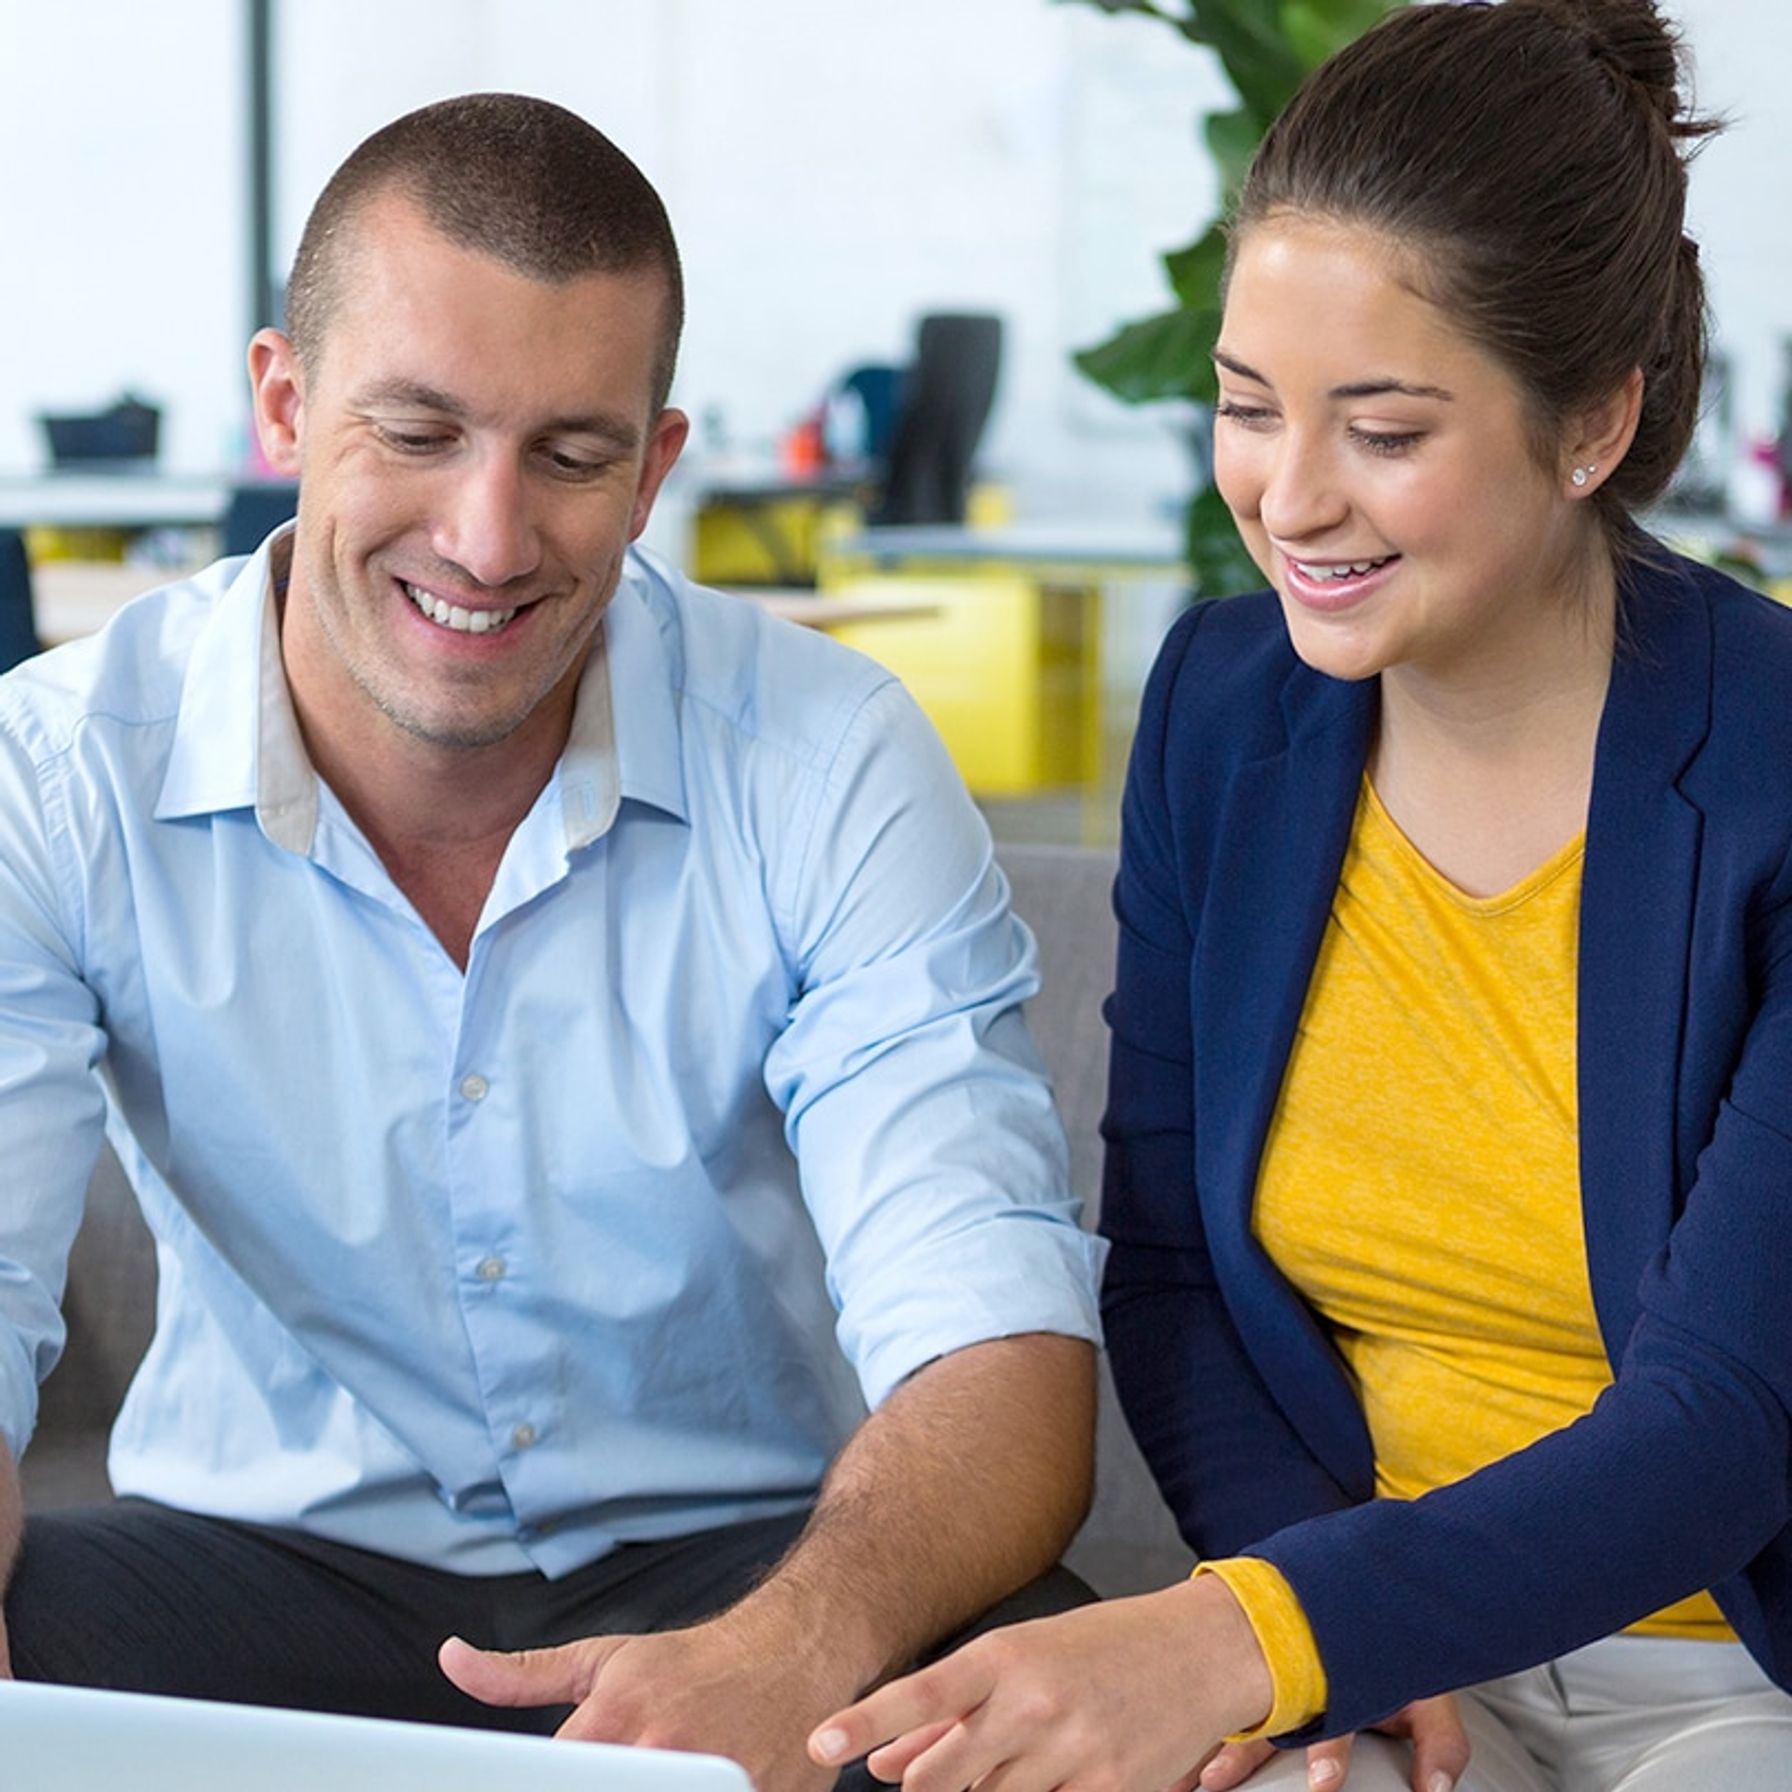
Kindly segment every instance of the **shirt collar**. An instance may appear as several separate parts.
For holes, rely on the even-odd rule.
[[[229,581],[197,634],[184,677],[173,742],[155,813],[158,821],[256,806],[265,742],[262,725],[271,654],[276,703],[286,723],[286,747],[297,756],[297,776],[289,762],[276,797],[290,809],[310,771],[280,667],[274,576],[276,550],[282,575],[288,554],[284,530],[269,538]],[[315,818],[315,788],[309,794],[311,817]],[[250,666],[259,668],[258,679],[244,676]],[[289,822],[281,831],[289,836],[297,826]]]
[[[656,590],[668,575],[637,550],[631,550],[604,620],[602,639],[610,670],[608,686],[614,729],[614,758],[620,796],[655,807],[687,823],[689,818],[684,778],[680,712],[684,684],[682,656],[671,605],[656,599]],[[573,764],[569,742],[568,769]]]
[[[198,635],[186,672],[169,762],[155,813],[160,820],[253,807],[262,831],[272,843],[305,857],[311,852],[318,816],[318,780],[305,749],[281,659],[278,600],[290,560],[290,524],[270,537],[231,580]],[[666,630],[649,605],[637,561],[631,556],[581,677],[569,737],[559,765],[565,848],[570,854],[606,834],[625,795],[687,819],[677,713],[677,678]],[[249,664],[258,668],[253,682],[242,675]]]

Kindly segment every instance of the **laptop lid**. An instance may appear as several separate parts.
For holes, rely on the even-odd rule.
[[[530,1792],[752,1792],[742,1767],[719,1757],[185,1699],[16,1682],[0,1682],[0,1782],[8,1792],[196,1792],[197,1788],[253,1788],[255,1792],[494,1792],[494,1788],[528,1788]]]

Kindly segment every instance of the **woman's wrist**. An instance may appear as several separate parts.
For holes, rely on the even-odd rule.
[[[1241,1603],[1218,1575],[1203,1574],[1150,1597],[1161,1602],[1178,1656],[1201,1687],[1209,1709],[1228,1735],[1251,1730],[1266,1720],[1274,1700],[1274,1688],[1269,1664]]]

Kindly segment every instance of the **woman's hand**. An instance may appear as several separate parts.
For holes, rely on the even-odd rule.
[[[1157,1792],[1174,1785],[1193,1787],[1201,1764],[1225,1735],[1262,1721],[1273,1695],[1267,1666],[1237,1599],[1216,1576],[1204,1576],[1155,1594],[1088,1606],[1058,1616],[984,1634],[942,1661],[887,1685],[823,1723],[809,1740],[812,1759],[834,1768],[870,1750],[869,1769],[881,1779],[901,1780],[907,1792],[962,1792],[999,1771],[1003,1792]]]
[[[1452,1696],[1444,1695],[1411,1703],[1376,1727],[1378,1732],[1410,1739],[1413,1749],[1411,1784],[1414,1792],[1451,1792],[1469,1760],[1470,1745]],[[1246,1782],[1275,1752],[1266,1740],[1226,1745],[1202,1770],[1198,1782],[1201,1792],[1228,1792]],[[1346,1736],[1310,1746],[1307,1751],[1308,1783],[1313,1792],[1340,1792],[1348,1773],[1353,1737]]]

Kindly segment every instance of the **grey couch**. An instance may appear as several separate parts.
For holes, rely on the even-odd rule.
[[[70,1336],[65,1358],[45,1385],[39,1428],[22,1466],[28,1510],[111,1497],[103,1466],[109,1424],[149,1337],[153,1317],[154,1251],[121,1172],[108,1151],[96,1173],[71,1263],[65,1304]],[[1074,1185],[1093,1212],[1099,1181],[1098,1123],[1105,1087],[1106,1038],[1098,1007],[1111,978],[1114,933],[1108,895],[1114,869],[1111,854],[1073,848],[1016,846],[1000,854],[1014,887],[1015,904],[1039,938],[1044,987],[1031,1009],[1032,1025],[1048,1062],[1070,1138]],[[1116,1595],[1164,1585],[1186,1573],[1190,1560],[1121,1420],[1104,1371],[1096,1505],[1067,1558],[1099,1591]]]

